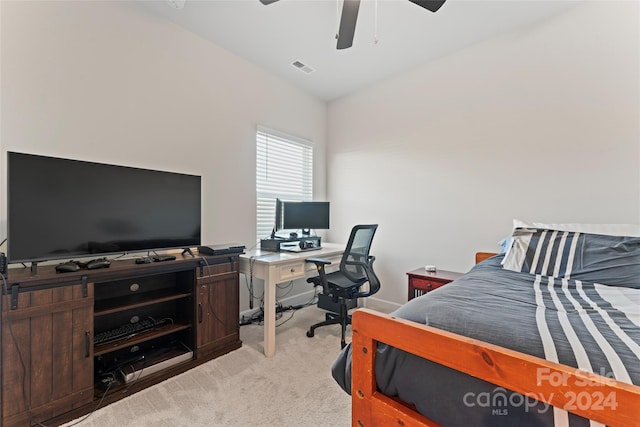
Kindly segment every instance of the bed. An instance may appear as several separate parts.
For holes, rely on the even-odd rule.
[[[332,368],[333,376],[343,389],[352,395],[352,424],[359,427],[400,425],[405,426],[640,426],[640,238],[528,227],[515,228],[509,252],[482,260],[460,279],[407,303],[390,315],[362,308],[353,313],[353,342],[342,350]]]

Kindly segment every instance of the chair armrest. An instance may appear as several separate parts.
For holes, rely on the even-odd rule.
[[[305,261],[309,263],[313,263],[317,265],[316,266],[320,267],[321,266],[332,264],[332,262],[326,259],[322,258],[307,258]]]
[[[305,261],[309,263],[314,263],[318,272],[318,276],[312,277],[307,279],[307,283],[312,283],[316,286],[320,286],[323,288],[323,292],[328,295],[330,291],[329,290],[325,269],[325,265],[330,265],[332,261],[322,258],[307,258]]]

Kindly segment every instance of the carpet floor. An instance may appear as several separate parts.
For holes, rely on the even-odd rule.
[[[116,426],[121,427],[158,427],[261,426],[295,426],[334,427],[350,425],[350,398],[331,377],[330,367],[340,350],[340,327],[336,325],[319,328],[313,338],[306,337],[307,326],[324,319],[324,311],[312,306],[293,312],[284,313],[276,330],[277,351],[273,358],[266,358],[263,353],[263,330],[261,325],[241,326],[240,333],[243,344],[241,348],[160,383],[96,411],[87,418],[83,417],[64,425],[69,427],[73,424],[84,427]]]

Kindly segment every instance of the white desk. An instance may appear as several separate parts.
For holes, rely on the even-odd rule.
[[[267,357],[271,357],[275,354],[276,344],[275,330],[276,326],[276,284],[303,278],[317,273],[315,264],[305,262],[307,258],[321,257],[332,261],[329,271],[338,267],[346,244],[322,243],[322,248],[317,250],[298,252],[273,252],[256,249],[250,250],[240,256],[240,273],[264,280],[264,352]]]

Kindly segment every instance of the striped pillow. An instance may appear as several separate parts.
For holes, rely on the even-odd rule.
[[[516,228],[513,234],[513,244],[505,256],[503,263],[505,269],[539,275],[570,279],[574,279],[611,285],[640,288],[640,238],[636,237],[603,235],[545,229]]]
[[[525,272],[547,276],[570,278],[571,272],[575,258],[578,240],[581,233],[564,231],[541,229],[516,229],[513,234],[513,243],[504,261],[503,267],[510,270]]]

